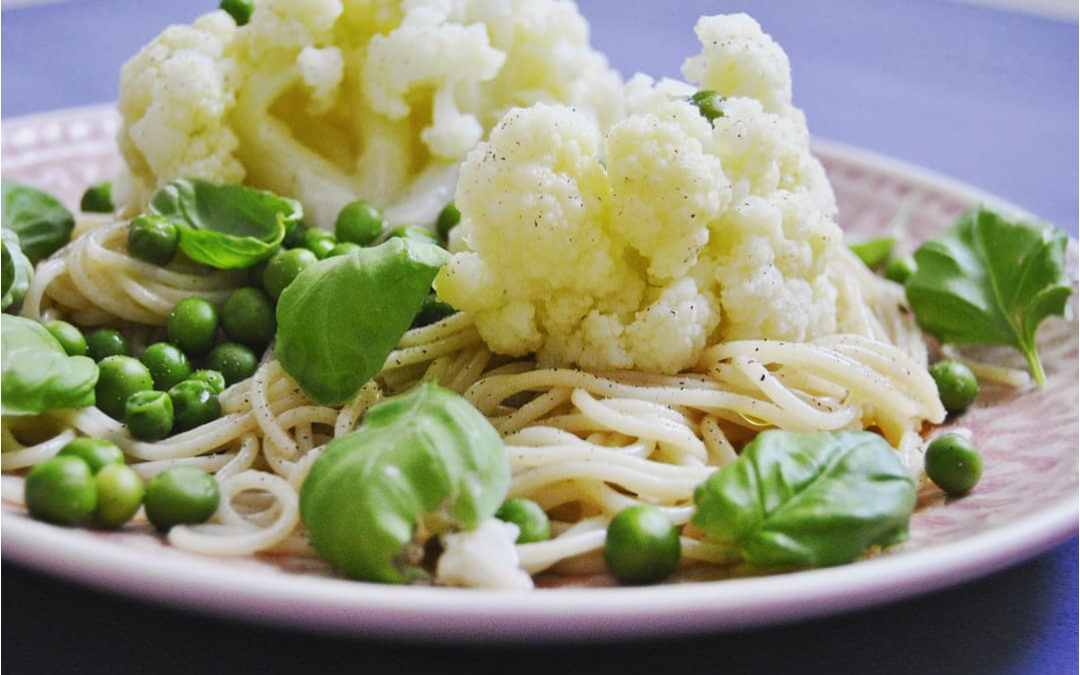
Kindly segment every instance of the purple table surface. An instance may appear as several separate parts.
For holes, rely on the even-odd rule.
[[[5,563],[3,663],[15,672],[122,672],[133,671],[192,672],[316,670],[323,666],[357,672],[387,664],[409,671],[447,671],[461,665],[574,672],[583,669],[628,672],[685,667],[734,672],[1016,673],[1077,673],[1078,546],[1076,537],[1026,563],[956,588],[885,607],[792,626],[663,642],[585,647],[439,647],[329,638],[249,626],[140,604],[80,588]],[[803,3],[750,0],[743,3],[582,0],[580,9],[591,20],[593,41],[625,76],[637,71],[678,77],[682,59],[698,51],[691,28],[700,14],[746,11],[756,17],[787,51],[793,64],[796,103],[805,109],[813,134],[887,154],[968,182],[1011,201],[1078,235],[1078,36],[1076,24],[942,0],[824,0]],[[2,16],[2,117],[115,100],[119,65],[170,22],[188,22],[214,5],[180,0],[85,0],[5,10]]]

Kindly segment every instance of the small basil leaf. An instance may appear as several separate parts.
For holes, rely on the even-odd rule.
[[[427,298],[432,281],[450,255],[437,245],[400,238],[393,238],[377,247],[360,249],[326,259],[304,269],[281,294],[277,308],[278,327],[275,354],[283,367],[300,385],[311,400],[324,405],[336,405],[348,399],[379,371]]]
[[[877,238],[851,241],[848,246],[862,261],[868,267],[872,269],[882,265],[890,255],[898,240],[891,236]]]
[[[457,394],[427,382],[408,393],[385,401],[369,409],[359,430],[334,439],[314,463],[299,493],[301,517],[315,548],[327,560],[354,578],[374,581],[402,583],[412,578],[416,568],[406,560],[406,549],[420,531],[427,536],[452,527],[470,530],[495,513],[507,492],[510,475],[509,464],[499,434],[479,411]]]
[[[916,501],[916,489],[894,451],[878,434],[861,431],[827,432],[802,434],[775,430],[763,432],[745,447],[738,460],[720,469],[695,490],[696,512],[692,521],[712,537],[734,543],[746,561],[756,566],[827,566],[853,561],[871,545],[889,545],[906,539],[909,520]]]
[[[33,273],[33,265],[23,253],[19,244],[18,236],[12,230],[2,229],[0,237],[0,246],[4,249],[0,253],[0,262],[2,262],[3,280],[2,301],[0,301],[0,309],[5,310],[21,301],[27,292]]]
[[[980,208],[966,213],[947,231],[922,245],[914,254],[918,269],[906,284],[906,294],[919,325],[943,343],[985,344],[1013,346],[1025,355],[1037,384],[1041,386],[1046,378],[1036,351],[1035,336],[1039,324],[1050,315],[1065,316],[1073,286],[1064,263],[1068,236],[1048,223],[1010,220],[991,210]]]
[[[21,250],[32,262],[36,262],[57,250],[69,241],[74,225],[74,217],[58,200],[45,192],[5,180],[2,183],[2,227],[13,231],[18,237]]]
[[[0,338],[2,345],[2,415],[28,415],[39,414],[48,410],[90,406],[95,403],[95,387],[98,377],[98,367],[92,359],[83,356],[69,357],[60,344],[42,325],[32,320],[4,314],[1,319]]]
[[[299,202],[264,191],[240,185],[216,185],[200,179],[183,178],[172,181],[156,192],[150,203],[151,211],[168,219],[176,225],[180,233],[179,246],[191,260],[220,269],[246,268],[262,262],[273,255],[287,233],[297,225],[302,217],[302,208]]]

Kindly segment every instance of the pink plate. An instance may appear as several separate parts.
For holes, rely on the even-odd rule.
[[[332,578],[322,566],[282,557],[237,560],[194,556],[168,547],[147,531],[108,533],[54,527],[28,519],[19,507],[5,502],[2,513],[2,552],[6,559],[113,591],[174,605],[298,628],[449,640],[589,640],[728,629],[785,622],[883,603],[952,585],[1034,556],[1078,532],[1078,330],[1076,319],[1047,321],[1038,338],[1048,380],[1045,389],[1020,393],[987,386],[978,407],[962,417],[984,454],[984,479],[970,495],[947,502],[935,489],[925,489],[920,500],[928,506],[913,516],[910,541],[886,554],[853,565],[773,576],[636,588],[568,587],[522,595],[509,592],[375,585]],[[840,204],[842,224],[851,232],[885,232],[900,207],[908,210],[910,236],[919,241],[945,228],[963,209],[981,202],[1009,206],[968,186],[892,160],[832,143],[817,142],[814,149],[826,165]],[[5,121],[2,130],[3,176],[53,191],[73,206],[87,184],[109,178],[120,165],[112,139],[119,123],[111,107],[91,107]],[[1070,268],[1076,269],[1076,245],[1069,250]],[[1005,353],[1020,368],[1023,360]]]

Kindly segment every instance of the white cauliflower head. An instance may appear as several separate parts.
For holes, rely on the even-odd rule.
[[[430,218],[450,197],[455,172],[446,169],[459,161],[511,107],[540,101],[572,104],[606,125],[621,115],[621,79],[589,45],[587,26],[572,3],[552,0],[260,0],[247,24],[238,28],[226,12],[212,12],[189,26],[171,26],[130,60],[122,69],[119,107],[124,120],[118,141],[129,172],[125,201],[139,205],[159,186],[182,175],[222,182],[244,182],[294,197],[304,203],[307,221],[329,227],[344,203],[363,197],[385,208],[411,200],[399,213]],[[417,184],[436,196],[415,194]]]
[[[626,86],[625,101],[629,115],[605,130],[585,115],[566,107],[538,105],[509,113],[486,141],[471,152],[462,168],[456,199],[462,215],[453,258],[435,282],[440,298],[473,315],[482,336],[493,350],[517,356],[535,352],[543,365],[577,365],[591,369],[632,368],[673,373],[694,365],[705,345],[721,339],[764,338],[802,341],[835,332],[837,292],[825,269],[842,244],[833,194],[820,164],[811,156],[804,116],[792,106],[790,73],[785,53],[745,15],[702,18],[697,27],[704,53],[687,61],[686,75],[724,96],[722,115],[710,123],[687,99],[696,89],[684,83],[636,76]]]

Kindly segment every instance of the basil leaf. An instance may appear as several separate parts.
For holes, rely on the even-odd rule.
[[[775,430],[763,432],[745,447],[738,460],[718,470],[695,490],[696,512],[692,521],[711,537],[732,542],[746,561],[756,566],[825,566],[851,562],[872,545],[889,545],[906,539],[909,520],[916,502],[916,489],[894,451],[881,436],[865,431],[824,432],[803,434]]]
[[[393,238],[376,247],[360,249],[326,259],[303,270],[280,296],[276,314],[278,327],[275,354],[283,367],[300,385],[311,400],[322,405],[334,405],[346,401],[380,370],[426,300],[434,277],[450,256],[445,250],[432,244],[399,238]]]
[[[1065,316],[1073,286],[1065,265],[1067,234],[1049,224],[1040,222],[1011,221],[991,210],[980,208],[964,214],[948,231],[923,244],[914,254],[919,269],[906,283],[906,294],[919,325],[943,343],[987,344],[1012,346],[1023,353],[1039,386],[1046,380],[1036,351],[1035,336],[1039,324],[1050,315]]]
[[[68,243],[74,226],[74,217],[57,199],[42,191],[9,181],[3,180],[0,189],[2,193],[2,227],[17,234],[22,252],[35,263]]]
[[[264,191],[240,185],[216,185],[200,179],[183,178],[172,181],[156,192],[150,203],[151,211],[168,219],[176,225],[180,233],[179,246],[191,260],[220,269],[230,269],[250,267],[272,256],[288,232],[298,224],[302,217],[302,208],[299,202]]]
[[[18,236],[12,230],[4,229],[0,231],[0,245],[2,249],[0,253],[0,260],[3,276],[2,299],[0,303],[0,309],[5,310],[21,301],[27,292],[33,273],[33,265],[23,253],[19,244]]]
[[[0,320],[0,341],[2,345],[2,415],[32,415],[54,409],[77,408],[95,404],[95,387],[98,377],[98,367],[92,359],[83,356],[69,357],[60,344],[42,325],[32,320],[4,314]]]
[[[851,241],[847,245],[863,262],[866,266],[872,269],[882,265],[890,255],[897,242],[896,238],[891,236],[877,238]]]
[[[494,515],[509,487],[509,463],[499,435],[482,414],[457,394],[428,382],[408,393],[385,401],[369,409],[359,430],[334,439],[313,465],[300,490],[301,517],[314,546],[324,558],[353,577],[366,580],[401,583],[417,575],[408,558],[407,549],[417,536],[435,535],[454,526],[468,530]]]

